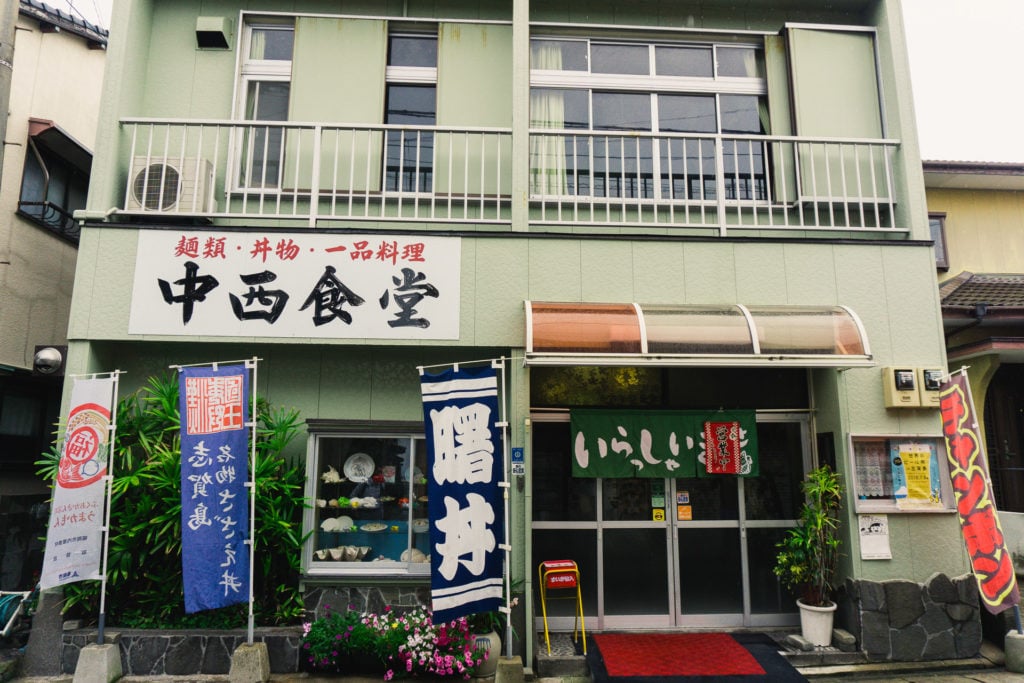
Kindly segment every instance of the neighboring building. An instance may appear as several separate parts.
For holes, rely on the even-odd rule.
[[[510,447],[523,449],[523,470],[513,470],[510,492],[511,573],[526,592],[523,655],[532,660],[538,562],[569,557],[581,567],[587,630],[782,626],[796,624],[795,604],[773,577],[774,544],[797,517],[803,474],[820,462],[834,462],[847,486],[842,572],[854,582],[962,577],[969,570],[945,467],[936,392],[922,389],[922,370],[945,368],[945,349],[898,1],[701,2],[393,3],[271,3],[126,0],[116,6],[103,109],[69,333],[69,372],[125,371],[122,393],[172,365],[259,357],[259,395],[302,411],[307,430],[291,455],[306,462],[310,500],[303,567],[310,606],[336,591],[360,607],[370,594],[397,603],[429,583],[420,480],[426,469],[418,368],[503,357]],[[845,597],[840,621],[874,657],[904,659],[969,656],[981,645],[977,610],[891,629],[857,589]],[[697,475],[703,428],[737,420],[745,430],[755,476]],[[623,444],[656,460],[689,463],[660,478],[633,477],[593,468],[574,478],[573,463],[622,461]],[[330,501],[359,495],[345,479],[370,463],[381,472],[383,509],[337,510]],[[371,549],[361,560],[335,559],[324,551],[339,544]],[[563,600],[552,610],[554,628],[573,628],[572,604]],[[343,533],[323,522],[344,513]]]
[[[1024,249],[1019,236],[1024,223],[1024,164],[940,161],[925,161],[924,172],[930,223],[933,235],[949,367],[951,371],[966,367],[984,436],[996,505],[1018,575],[1024,571],[1024,422],[1021,418],[1024,405]]]
[[[107,31],[38,2],[22,0],[19,6],[0,192],[0,534],[3,571],[0,575],[0,590],[31,589],[41,566],[42,554],[37,539],[46,532],[48,485],[34,475],[36,461],[52,444],[59,413],[67,340],[67,328],[79,241],[79,227],[71,213],[85,207],[103,76]],[[36,352],[48,348],[43,357],[58,359],[56,368],[48,361],[36,369]]]

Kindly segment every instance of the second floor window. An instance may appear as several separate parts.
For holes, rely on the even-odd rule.
[[[949,269],[949,262],[946,242],[945,227],[945,214],[936,214],[934,213],[929,215],[929,225],[931,237],[934,243],[935,262],[937,270],[945,271]]]
[[[531,136],[531,193],[537,195],[563,194],[608,197],[679,199],[716,201],[719,197],[715,174],[718,134],[725,136],[721,142],[724,199],[731,200],[760,200],[766,198],[765,154],[761,143],[743,137],[768,131],[763,59],[755,47],[607,43],[583,40],[534,39],[531,44],[531,128],[564,132]],[[614,135],[617,130],[641,135]]]
[[[430,192],[433,187],[434,132],[420,127],[436,125],[437,39],[435,35],[406,35],[396,34],[389,37],[384,124],[400,124],[409,128],[388,129],[385,156],[385,191]]]
[[[248,43],[242,68],[244,119],[260,121],[283,121],[288,119],[290,95],[291,65],[294,31],[291,25],[251,25],[247,33]],[[241,185],[247,187],[280,188],[285,145],[285,131],[282,127],[256,125],[245,129],[241,142]]]
[[[89,181],[89,173],[47,146],[30,138],[27,150],[18,207],[19,214],[30,219],[66,239],[77,244],[79,237],[79,227],[73,217],[73,211],[85,208]]]

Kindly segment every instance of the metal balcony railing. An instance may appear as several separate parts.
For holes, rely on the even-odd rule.
[[[20,200],[18,204],[18,214],[42,226],[71,243],[77,245],[80,238],[80,225],[73,217],[72,212],[52,202],[46,201],[32,201]]]
[[[120,124],[127,137],[128,169],[122,211],[134,214],[157,214],[201,217],[301,219],[311,226],[330,219],[386,221],[509,223],[511,219],[510,197],[511,131],[493,128],[407,127],[392,125],[328,125],[313,123],[252,121],[123,119]]]
[[[732,228],[765,229],[891,230],[896,227],[893,185],[893,156],[897,141],[775,136],[627,133],[532,130],[530,142],[530,195],[537,208],[533,221],[554,224],[635,225],[716,228],[722,233]]]
[[[128,154],[123,213],[213,218],[272,218],[301,220],[312,226],[329,220],[451,222],[511,224],[512,142],[509,129],[356,125],[255,121],[133,119],[121,120]],[[898,230],[893,187],[893,158],[898,142],[889,140],[616,132],[531,130],[529,144],[529,221],[531,225],[649,226],[716,229],[721,235],[731,229]]]

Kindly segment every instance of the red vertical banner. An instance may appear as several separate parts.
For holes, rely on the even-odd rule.
[[[740,439],[740,425],[738,421],[731,422],[705,422],[703,426],[704,437],[706,446],[706,472],[710,474],[741,474],[740,467],[741,448]]]
[[[988,467],[975,417],[975,410],[966,375],[962,372],[953,376],[943,384],[940,394],[940,409],[952,483],[963,535],[980,591],[982,600],[989,612],[996,614],[1020,603],[1019,590],[1011,558],[1001,529],[989,479]]]

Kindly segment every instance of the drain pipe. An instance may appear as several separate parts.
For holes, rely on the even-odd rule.
[[[2,175],[7,124],[10,100],[14,54],[14,44],[19,8],[19,0],[0,0],[0,175]]]

